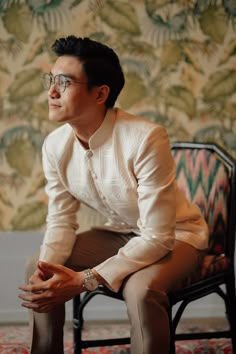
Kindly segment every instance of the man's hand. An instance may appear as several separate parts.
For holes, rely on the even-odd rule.
[[[29,285],[23,285],[18,288],[26,292],[26,293],[18,295],[23,301],[22,306],[33,310],[37,312],[49,312],[55,306],[65,302],[84,291],[83,285],[84,277],[84,272],[76,272],[68,268],[61,265],[55,265],[39,261],[38,264],[38,268],[31,278]]]
[[[48,269],[41,269],[40,267],[40,263],[38,262],[37,266],[38,266],[36,270],[32,275],[29,280],[29,284],[34,285],[32,284],[36,284],[45,280],[47,280],[53,276],[53,274],[52,272],[47,270]]]

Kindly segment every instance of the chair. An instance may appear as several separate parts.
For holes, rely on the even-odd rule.
[[[171,333],[171,354],[175,354],[175,341],[188,339],[231,338],[233,354],[236,354],[236,308],[235,285],[234,257],[236,221],[236,161],[221,148],[215,144],[207,143],[187,143],[183,142],[171,144],[172,152],[176,163],[178,184],[188,198],[198,204],[209,226],[210,236],[209,248],[201,267],[181,284],[177,288],[175,292],[169,294],[169,299],[171,304],[169,313]],[[176,334],[176,328],[186,307],[193,301],[201,298],[215,292],[223,299],[229,326],[229,330],[204,333],[182,333]],[[113,292],[103,286],[99,286],[98,290],[73,298],[74,345],[74,354],[82,354],[82,348],[130,343],[130,338],[86,340],[81,339],[84,320],[83,315],[84,308],[95,295],[103,295],[117,299],[122,300],[122,294]],[[173,304],[178,307],[174,317],[172,313]]]

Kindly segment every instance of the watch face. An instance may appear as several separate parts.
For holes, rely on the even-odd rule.
[[[98,284],[99,286],[98,281],[93,273],[90,269],[88,269],[84,271],[85,277],[84,282],[84,286],[88,291],[92,291],[98,288]]]
[[[89,291],[93,291],[93,290],[97,289],[98,285],[98,281],[95,279],[90,279],[88,280],[87,280],[85,285],[86,287]]]

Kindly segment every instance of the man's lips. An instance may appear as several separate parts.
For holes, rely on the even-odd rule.
[[[56,108],[60,108],[61,106],[58,104],[54,103],[50,103],[49,106],[49,108],[56,109]]]

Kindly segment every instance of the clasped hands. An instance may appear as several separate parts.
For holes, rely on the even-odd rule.
[[[51,264],[40,261],[37,264],[37,269],[30,279],[28,285],[23,285],[19,286],[19,289],[24,291],[25,293],[19,295],[18,297],[23,300],[22,306],[39,313],[51,311],[54,307],[71,299],[75,296],[83,292],[84,272],[76,272],[64,266]]]

